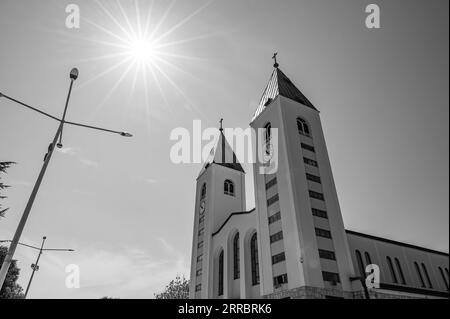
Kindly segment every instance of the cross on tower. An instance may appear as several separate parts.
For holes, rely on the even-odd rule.
[[[223,119],[224,118],[220,119],[220,131],[223,131],[223,125],[222,127],[223,123]]]
[[[272,58],[274,61],[274,67],[277,68],[279,67],[279,64],[277,62],[277,53],[278,55],[277,51],[276,54],[275,52]]]

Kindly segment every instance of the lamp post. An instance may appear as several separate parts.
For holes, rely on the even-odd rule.
[[[31,265],[32,270],[33,270],[30,278],[25,292],[24,299],[26,299],[32,282],[35,272],[39,270],[39,265],[38,265],[40,258],[41,254],[42,256],[43,251],[61,251],[72,252],[75,250],[71,249],[43,249],[46,238],[44,235],[43,240],[41,246],[39,249],[39,253],[38,255],[35,263]]]
[[[41,248],[30,245],[24,244],[19,242],[18,245],[20,245],[25,246],[36,250],[40,250],[35,263],[31,264],[32,272],[31,276],[27,285],[26,290],[24,295],[24,299],[26,299],[33,279],[34,277],[35,272],[39,270],[39,263],[40,257],[44,251],[54,251],[69,252],[73,252],[76,250],[72,249],[65,249],[45,248],[44,250],[44,245],[47,238],[48,237],[44,236],[40,247]],[[4,242],[8,242],[10,243],[13,241],[9,240],[0,240],[0,243]]]
[[[73,68],[70,73],[70,85],[63,114],[62,119],[58,118],[10,97],[0,93],[0,98],[3,97],[53,119],[59,122],[58,128],[52,142],[48,147],[48,151],[44,159],[44,163],[32,191],[11,243],[0,270],[0,290],[3,285],[8,271],[25,225],[30,213],[36,196],[55,148],[56,147],[62,147],[62,133],[64,124],[74,125],[97,130],[118,134],[125,137],[132,137],[130,133],[111,130],[93,126],[72,122],[65,121],[69,101],[72,89],[73,83],[78,77],[79,73],[78,69]]]

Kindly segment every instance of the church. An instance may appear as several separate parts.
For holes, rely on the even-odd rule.
[[[277,129],[277,168],[275,172],[259,173],[264,165],[272,164],[256,161],[253,165],[256,208],[246,210],[245,172],[225,137],[222,129],[212,157],[205,164],[197,177],[192,249],[189,298],[194,299],[246,299],[267,298],[291,299],[432,298],[449,298],[449,257],[448,253],[352,231],[345,228],[340,208],[318,109],[305,96],[280,68],[275,56],[274,69],[250,124],[251,129],[263,129],[265,133],[256,140],[256,148],[263,148],[263,152],[270,152],[272,132]]]

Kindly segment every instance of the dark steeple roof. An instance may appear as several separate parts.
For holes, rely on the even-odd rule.
[[[209,157],[206,161],[204,166],[200,172],[199,177],[211,164],[215,164],[223,166],[245,173],[245,172],[238,160],[233,150],[227,141],[223,132],[223,130],[221,127],[219,138],[215,148],[212,149]]]
[[[278,64],[275,64],[275,68],[272,74],[268,84],[262,96],[258,107],[253,117],[252,121],[265,109],[267,105],[279,95],[286,97],[302,104],[315,110],[317,110],[313,105],[301,92],[285,74],[278,68]]]

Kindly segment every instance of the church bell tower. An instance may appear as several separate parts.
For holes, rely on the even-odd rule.
[[[210,157],[204,165],[197,178],[194,222],[191,264],[190,299],[205,299],[214,297],[213,284],[215,251],[213,251],[212,236],[226,220],[229,216],[230,212],[237,212],[245,210],[246,201],[245,198],[245,173],[235,154],[224,135],[221,120],[219,135],[216,146],[212,151]]]
[[[318,110],[314,106],[279,68],[275,55],[274,69],[250,125],[256,130],[261,129],[265,130],[265,134],[258,135],[257,148],[267,148],[276,142],[276,147],[269,148],[278,152],[270,161],[276,160],[276,172],[262,173],[264,164],[257,161],[254,165],[254,176],[256,209],[258,213],[258,237],[261,249],[260,261],[261,273],[261,295],[277,298],[291,297],[300,298],[346,297],[346,293],[353,291],[350,278],[354,273],[348,244],[340,209]],[[274,140],[276,130],[277,140]]]

